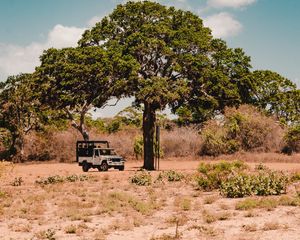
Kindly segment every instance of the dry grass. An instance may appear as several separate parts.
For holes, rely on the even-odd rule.
[[[0,196],[0,219],[3,223],[0,227],[0,240],[5,236],[10,236],[14,239],[96,239],[100,240],[109,239],[121,239],[125,236],[131,239],[198,239],[228,239],[237,240],[239,236],[251,237],[256,238],[256,234],[265,232],[269,234],[272,230],[276,230],[282,238],[288,239],[285,234],[300,234],[297,223],[300,212],[297,201],[298,197],[290,192],[286,195],[270,197],[259,197],[243,199],[224,199],[215,192],[204,193],[195,190],[190,182],[171,182],[143,187],[135,186],[128,182],[128,178],[134,175],[134,171],[125,171],[121,174],[117,171],[111,171],[106,173],[92,172],[87,173],[94,177],[82,182],[65,182],[45,186],[41,186],[34,183],[39,173],[28,178],[20,187],[14,187],[9,184],[15,177],[14,173],[8,177],[5,184],[1,185],[2,191],[6,193]],[[70,175],[70,171],[62,173],[58,171],[53,173],[65,177]],[[271,221],[281,215],[280,222]],[[284,226],[286,225],[295,232],[289,232]],[[157,177],[158,172],[152,172],[153,177]],[[68,166],[64,164],[54,164],[55,165]],[[247,209],[242,212],[238,209]],[[48,177],[42,174],[41,177]]]

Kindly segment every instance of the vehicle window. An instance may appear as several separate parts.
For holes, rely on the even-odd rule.
[[[95,150],[95,156],[99,156],[99,150]]]

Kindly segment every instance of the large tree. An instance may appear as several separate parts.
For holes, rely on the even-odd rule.
[[[222,113],[226,106],[236,106],[249,100],[252,86],[245,78],[250,72],[250,57],[246,55],[242,49],[238,48],[236,49],[228,48],[225,42],[219,39],[213,39],[211,42],[211,48],[208,54],[210,60],[209,64],[205,68],[201,65],[201,61],[195,60],[194,65],[185,65],[185,74],[189,80],[188,82],[190,90],[187,98],[181,100],[181,104],[172,107],[173,109],[179,116],[178,122],[182,124],[191,123],[202,123],[217,114]]]
[[[43,104],[48,105],[53,109],[61,110],[65,112],[65,117],[71,121],[73,126],[81,133],[84,140],[89,140],[89,134],[85,124],[85,117],[89,110],[94,107],[103,107],[113,95],[118,95],[117,89],[122,89],[123,86],[120,85],[123,76],[129,77],[129,73],[133,72],[131,61],[129,58],[120,58],[119,56],[109,52],[100,47],[87,47],[83,48],[77,47],[78,48],[53,49],[49,49],[40,57],[41,61],[41,66],[36,69],[39,77],[37,83],[40,94]]]
[[[297,90],[296,85],[288,79],[275,72],[268,70],[257,70],[249,74],[245,78],[245,82],[248,82],[251,87],[249,93],[248,103],[253,104],[266,111],[270,114],[275,115],[279,119],[286,123],[290,123],[298,121],[300,113],[299,110],[299,90]]]
[[[50,112],[42,108],[42,107],[33,90],[34,82],[34,75],[30,74],[20,74],[20,75],[8,77],[6,81],[1,84],[0,89],[0,128],[6,129],[10,132],[11,140],[10,148],[7,152],[6,157],[15,157],[16,161],[22,161],[24,153],[24,136],[33,130],[37,130],[41,129],[42,124],[47,121],[47,116]]]
[[[204,27],[201,19],[190,12],[181,11],[172,7],[168,8],[159,4],[148,1],[142,2],[129,2],[124,5],[118,5],[111,15],[105,18],[92,29],[86,31],[79,43],[82,47],[89,46],[98,46],[102,45],[107,49],[118,49],[122,55],[131,55],[137,62],[138,70],[135,78],[127,82],[127,94],[135,97],[135,103],[144,105],[143,118],[144,158],[144,168],[150,170],[154,170],[154,133],[156,118],[156,111],[164,109],[168,105],[174,105],[187,94],[188,88],[184,68],[191,65],[198,64],[204,67],[209,64],[208,54],[212,37],[209,29]]]

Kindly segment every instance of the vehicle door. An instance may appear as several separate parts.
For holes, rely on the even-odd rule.
[[[100,150],[98,149],[94,149],[93,158],[93,165],[99,165],[100,163]]]

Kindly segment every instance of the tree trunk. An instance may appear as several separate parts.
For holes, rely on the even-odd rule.
[[[24,160],[24,138],[21,134],[19,135],[20,134],[13,136],[13,141],[12,146],[10,152],[12,153],[13,157],[13,162],[18,162],[16,163],[23,162]]]
[[[144,164],[143,168],[147,170],[155,170],[154,167],[154,140],[155,124],[156,118],[155,109],[148,103],[144,103],[143,122],[143,132],[144,152]]]

